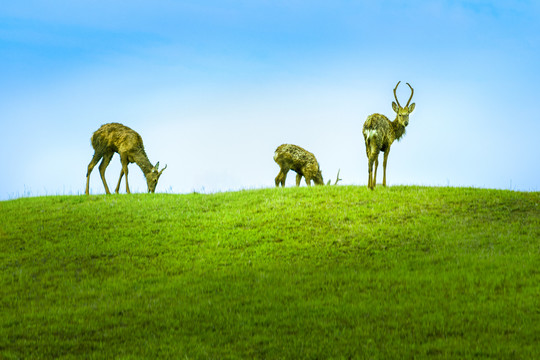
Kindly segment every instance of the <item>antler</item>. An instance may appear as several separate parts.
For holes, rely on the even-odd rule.
[[[338,185],[336,184],[341,180],[343,179],[339,178],[340,170],[339,168],[338,171],[335,183],[334,184],[334,185]]]
[[[411,91],[411,95],[405,107],[406,108],[408,107],[412,99],[414,93],[414,89],[412,87],[409,83],[405,83],[410,87]],[[397,97],[396,91],[401,81],[399,81],[393,91],[394,92],[394,96],[398,106],[401,108],[402,108]]]
[[[339,168],[338,171],[335,183],[334,184],[334,185],[338,185],[336,184],[341,180],[343,180],[339,178],[340,170]],[[331,180],[328,180],[327,186],[328,185],[332,184],[331,183]]]
[[[397,103],[398,106],[401,107],[401,104],[400,106],[399,101],[396,94],[396,91],[401,81],[399,81],[393,91],[394,93],[395,99]]]
[[[414,89],[412,87],[409,83],[405,83],[410,87],[411,91],[411,95],[406,105],[406,107],[408,107],[410,103],[410,102],[412,99],[414,93]],[[395,94],[395,91],[394,92]]]

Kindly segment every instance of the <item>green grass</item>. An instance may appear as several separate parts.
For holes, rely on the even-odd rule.
[[[373,192],[364,187],[336,186],[326,187],[270,189],[202,195],[143,194],[102,196],[63,196],[20,199],[0,202],[0,358],[153,358],[206,359],[251,358],[284,359],[368,358],[377,359],[420,358],[540,358],[540,194],[464,188],[379,187]]]

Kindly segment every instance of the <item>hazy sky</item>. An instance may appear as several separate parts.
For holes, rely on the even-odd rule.
[[[342,184],[367,185],[367,161],[361,128],[367,116],[376,112],[395,118],[391,105],[395,83],[402,81],[397,95],[404,104],[410,93],[405,81],[413,85],[415,107],[404,139],[393,144],[388,163],[388,185],[466,186],[540,191],[540,4],[537,0],[415,1],[259,1],[87,0],[67,1],[24,0],[0,2],[0,158],[3,168],[0,180],[0,200],[25,196],[84,193],[87,166],[93,156],[90,135],[106,122],[122,122],[142,135],[150,162],[168,166],[157,185],[157,192],[207,192],[272,187],[279,168],[273,161],[274,148],[283,143],[295,143],[316,154],[326,181],[341,169]],[[135,163],[130,165],[129,181],[132,191],[146,192],[146,181]],[[108,186],[114,189],[120,172],[120,160],[116,154],[107,170]],[[91,177],[91,193],[104,193],[97,167]],[[290,172],[286,186],[294,186],[295,174]]]

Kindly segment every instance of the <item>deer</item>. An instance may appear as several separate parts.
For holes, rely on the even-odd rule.
[[[139,166],[145,176],[149,193],[154,193],[159,178],[163,172],[167,167],[167,165],[159,172],[159,161],[154,167],[149,160],[144,149],[142,138],[139,134],[130,128],[119,123],[109,123],[101,126],[98,130],[94,132],[91,138],[91,143],[95,152],[87,170],[86,195],[89,195],[89,186],[90,174],[97,163],[101,160],[99,167],[100,175],[105,189],[106,195],[110,193],[105,177],[105,172],[115,152],[119,154],[122,166],[119,179],[115,191],[118,195],[122,178],[125,174],[126,180],[126,193],[130,193],[128,181],[128,163],[135,163]]]
[[[301,180],[304,176],[307,186],[311,186],[311,179],[317,185],[324,185],[322,174],[317,160],[313,154],[299,146],[291,144],[282,144],[275,150],[274,161],[280,166],[280,170],[275,180],[276,188],[280,185],[284,187],[288,171],[292,170],[297,173],[296,180],[296,186],[300,186]],[[339,170],[335,184],[336,186],[339,180]],[[330,179],[327,184],[330,185]]]
[[[281,144],[275,151],[274,160],[280,167],[280,171],[275,179],[275,184],[278,188],[280,183],[284,187],[288,171],[292,170],[297,173],[296,180],[296,186],[300,186],[302,176],[304,176],[306,185],[311,186],[311,179],[317,185],[324,185],[322,174],[319,167],[319,164],[314,155],[310,152],[296,145],[290,144]]]
[[[382,185],[386,187],[386,170],[388,157],[392,143],[396,140],[400,140],[405,133],[405,129],[409,123],[409,116],[415,108],[415,103],[410,104],[414,93],[414,90],[411,85],[407,83],[411,90],[411,95],[405,107],[401,106],[397,97],[396,91],[401,81],[399,81],[393,91],[395,99],[392,103],[392,108],[396,113],[396,117],[394,121],[390,121],[386,116],[376,113],[368,116],[363,126],[363,133],[365,141],[367,158],[368,158],[368,188],[372,190],[376,187],[376,176],[378,165],[378,156],[380,151],[384,152],[383,169],[383,181]],[[373,165],[376,166],[373,172]]]

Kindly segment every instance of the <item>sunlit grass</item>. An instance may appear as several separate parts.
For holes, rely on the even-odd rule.
[[[64,196],[19,199],[0,203],[1,317],[0,358],[114,357],[219,358],[401,358],[420,357],[463,358],[535,358],[539,356],[540,312],[540,194],[459,188],[391,187],[370,191],[361,186],[270,189],[201,195],[144,194],[101,196]]]

